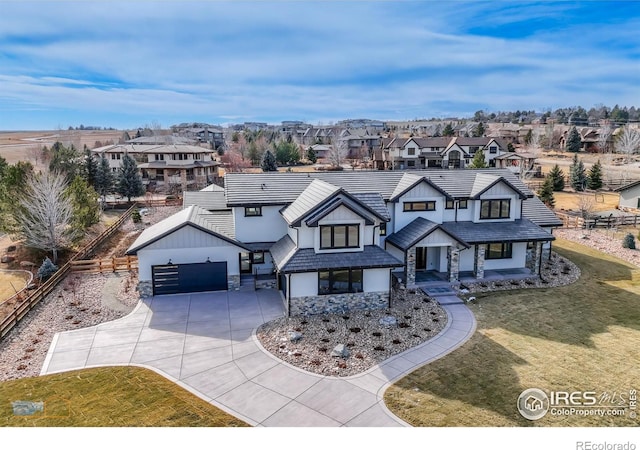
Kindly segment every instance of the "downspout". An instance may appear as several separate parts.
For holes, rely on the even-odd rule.
[[[291,307],[291,301],[290,303],[291,298],[290,291],[291,291],[290,274],[286,274],[286,277],[285,275],[287,286],[286,285],[287,299],[287,317],[291,317],[290,309]]]
[[[375,242],[375,229],[380,227],[378,226],[380,225],[374,225],[373,228],[372,241],[372,245],[376,245]]]

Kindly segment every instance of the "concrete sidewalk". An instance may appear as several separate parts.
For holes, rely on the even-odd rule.
[[[395,356],[359,375],[342,378],[315,375],[296,368],[276,358],[262,348],[254,333],[260,324],[283,315],[283,307],[279,292],[274,290],[215,292],[154,297],[143,302],[129,315],[121,319],[88,328],[55,334],[41,373],[46,374],[88,367],[115,365],[135,365],[152,369],[214,405],[255,426],[408,426],[389,412],[383,401],[383,393],[390,384],[420,366],[442,357],[468,340],[475,331],[475,319],[468,308],[458,302],[442,305],[449,317],[447,325],[441,333],[429,341]]]

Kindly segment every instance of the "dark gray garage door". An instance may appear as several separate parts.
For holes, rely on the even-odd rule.
[[[157,295],[196,292],[222,290],[227,290],[227,262],[205,262],[205,263],[162,265],[152,266],[153,295]]]

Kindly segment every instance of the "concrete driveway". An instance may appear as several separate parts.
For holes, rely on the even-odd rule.
[[[43,365],[41,375],[83,368],[113,365],[135,365],[149,368],[177,383],[201,398],[254,426],[376,426],[408,426],[389,412],[382,400],[384,391],[390,383],[422,365],[441,357],[466,341],[475,332],[475,319],[467,307],[456,302],[442,305],[450,316],[446,329],[430,341],[393,357],[363,374],[345,378],[321,376],[303,371],[281,361],[262,349],[254,333],[256,327],[265,322],[281,316],[284,312],[280,294],[275,290],[213,292],[155,297],[144,301],[129,315],[121,319],[88,328],[56,334]]]

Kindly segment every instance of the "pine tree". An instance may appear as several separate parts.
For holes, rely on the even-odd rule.
[[[49,257],[46,257],[43,261],[42,265],[38,268],[37,274],[38,278],[42,281],[44,281],[52,276],[59,268],[53,263]]]
[[[263,155],[263,156],[261,164],[261,169],[262,167],[263,172],[277,171],[277,166],[275,157],[271,151],[267,149]]]
[[[450,137],[454,135],[455,133],[451,123],[447,123],[443,131],[442,132],[442,136],[446,137]]]
[[[310,147],[307,152],[307,160],[313,164],[315,164],[317,161],[317,156],[315,150],[311,147]]]
[[[572,163],[570,167],[570,183],[572,188],[577,191],[583,191],[587,181],[586,172],[583,162],[579,160],[577,154],[575,154]]]
[[[627,233],[629,234],[626,234],[623,240],[622,245],[623,248],[634,249],[636,248],[635,243],[635,238],[633,234],[631,233]]]
[[[524,141],[525,145],[529,145],[531,142],[533,138],[532,128],[531,130],[530,128],[525,136]]]
[[[552,179],[553,187],[553,191],[559,192],[564,190],[565,184],[565,178],[564,173],[559,167],[557,163],[551,170],[548,175]]]
[[[114,183],[114,174],[110,168],[108,160],[103,156],[100,160],[98,166],[95,189],[96,191],[103,200],[104,201],[105,197],[112,192]]]
[[[98,169],[98,161],[94,157],[94,156],[87,146],[85,144],[84,151],[85,154],[84,159],[84,163],[82,172],[85,179],[89,185],[95,188]]]
[[[140,174],[138,172],[137,165],[134,159],[126,153],[121,160],[121,165],[118,171],[118,176],[116,186],[116,192],[127,198],[128,202],[131,202],[131,198],[143,195],[145,191]]]
[[[553,193],[553,180],[549,175],[545,178],[544,182],[537,192],[537,195],[542,202],[550,208],[553,208],[555,205],[555,201]]]
[[[566,146],[567,151],[576,153],[580,151],[581,147],[581,139],[579,134],[575,126],[573,126],[570,131],[567,139]]]
[[[588,175],[587,188],[595,190],[602,188],[603,183],[602,178],[602,167],[599,159],[595,164],[594,163],[589,171]]]
[[[485,133],[485,127],[483,123],[484,122],[479,122],[477,126],[475,128],[473,132],[474,137],[483,137]]]
[[[509,152],[515,152],[515,148],[513,144],[514,143],[509,142],[507,146],[508,153]]]
[[[66,188],[65,193],[71,201],[73,214],[71,221],[71,226],[77,231],[79,236],[82,236],[82,232],[90,226],[97,223],[100,218],[100,206],[98,200],[98,195],[94,188],[87,183],[82,177],[76,176],[70,185]]]
[[[484,152],[482,149],[478,149],[480,150],[477,150],[469,166],[467,167],[474,169],[480,169],[488,167],[488,165],[485,160]]]

